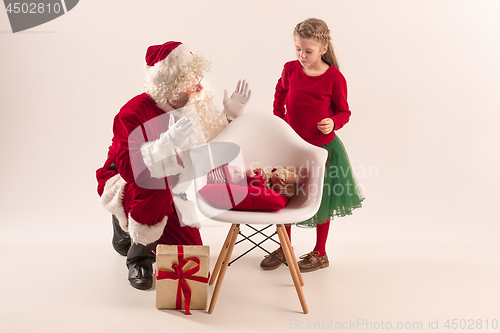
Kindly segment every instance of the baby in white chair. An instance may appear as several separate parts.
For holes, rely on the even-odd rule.
[[[270,171],[266,171],[261,168],[257,168],[253,169],[249,168],[245,170],[238,166],[234,165],[229,165],[227,163],[210,171],[207,175],[207,184],[227,184],[244,185],[267,188],[277,192],[289,199],[295,195],[301,185],[305,184],[309,172],[305,166],[298,168],[291,166],[287,166],[283,168],[274,168]]]

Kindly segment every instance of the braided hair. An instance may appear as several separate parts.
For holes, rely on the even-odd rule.
[[[313,38],[319,41],[325,45],[327,45],[327,52],[321,56],[322,60],[329,65],[339,69],[338,63],[334,53],[333,48],[331,41],[330,31],[326,23],[322,20],[314,18],[309,18],[297,24],[294,30],[294,36],[298,36],[304,38],[309,39]]]

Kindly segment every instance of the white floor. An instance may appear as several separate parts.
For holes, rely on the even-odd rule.
[[[303,275],[305,281],[304,292],[310,313],[303,315],[288,269],[284,266],[274,271],[263,271],[258,266],[263,253],[259,250],[252,252],[229,267],[214,313],[197,310],[190,317],[177,310],[160,311],[155,308],[155,290],[137,291],[128,284],[124,258],[115,253],[110,244],[111,223],[104,211],[97,213],[98,219],[84,227],[79,222],[71,225],[61,223],[54,228],[35,226],[28,227],[21,225],[2,226],[0,249],[2,272],[0,288],[0,332],[283,332],[308,331],[376,331],[401,328],[409,332],[437,332],[460,331],[451,329],[453,323],[464,326],[495,332],[492,326],[498,325],[500,304],[498,243],[491,234],[483,231],[464,233],[426,225],[421,228],[411,221],[373,221],[362,209],[351,216],[336,220],[332,225],[328,242],[329,268]],[[210,263],[213,268],[229,225],[210,221],[201,228],[204,241],[211,249]],[[314,244],[314,229],[301,229],[294,227],[291,232],[297,256],[308,252]],[[246,245],[235,247],[235,255],[244,252]],[[450,329],[444,327],[449,318]],[[275,246],[269,243],[268,249],[273,250]]]

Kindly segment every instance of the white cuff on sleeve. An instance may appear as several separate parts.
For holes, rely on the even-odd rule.
[[[160,139],[152,141],[146,142],[141,146],[141,151],[143,158],[145,164],[149,170],[153,178],[162,178],[180,173],[184,168],[178,164],[175,150],[171,140],[165,139],[165,137],[161,137]]]

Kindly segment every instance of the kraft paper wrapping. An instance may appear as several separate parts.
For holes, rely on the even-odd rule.
[[[176,309],[177,292],[179,281],[178,279],[156,279],[156,307],[159,309]],[[156,259],[157,271],[164,270],[172,272],[172,264],[178,264],[178,245],[171,245],[159,244],[156,249],[157,261]],[[192,276],[209,277],[209,246],[183,245],[184,259],[195,257],[200,258],[200,270]],[[208,283],[199,282],[187,279],[185,279],[191,291],[191,300],[190,309],[206,309],[208,298]],[[196,266],[196,263],[190,261],[184,266],[183,271],[186,271]],[[182,293],[182,298],[181,309],[184,309],[184,296]]]

